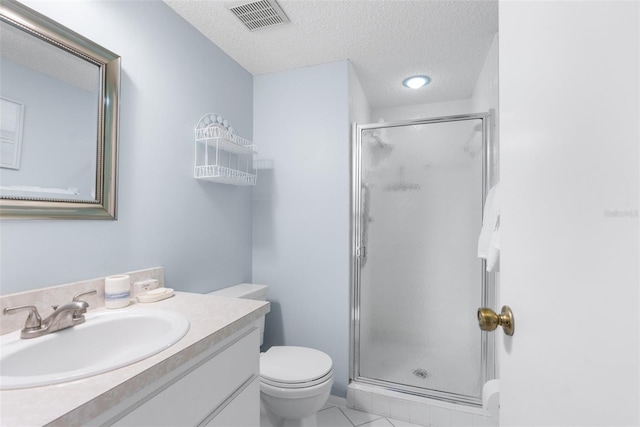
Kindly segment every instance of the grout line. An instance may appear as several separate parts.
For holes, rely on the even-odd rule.
[[[338,408],[351,424],[355,427],[362,426],[377,420],[384,418],[384,417],[379,415],[366,412],[368,415],[372,415],[379,418],[376,418],[372,419],[360,424],[355,424],[342,409],[342,407],[338,407]],[[359,411],[362,412],[364,411]]]
[[[346,414],[342,409],[343,408],[339,407],[338,408],[343,415],[349,422],[352,426],[356,427],[356,425]]]

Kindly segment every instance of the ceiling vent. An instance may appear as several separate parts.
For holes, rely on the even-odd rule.
[[[248,29],[252,31],[284,24],[290,21],[282,9],[275,0],[261,0],[257,1],[246,1],[229,3],[225,5],[233,14],[237,16]]]

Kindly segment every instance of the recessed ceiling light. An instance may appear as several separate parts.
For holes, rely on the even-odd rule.
[[[407,77],[402,83],[405,87],[413,89],[418,89],[430,83],[431,80],[430,77],[423,75],[416,75],[418,76]]]

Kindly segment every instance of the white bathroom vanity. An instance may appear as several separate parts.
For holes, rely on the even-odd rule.
[[[171,347],[141,361],[99,375],[54,385],[13,390],[0,391],[0,425],[40,426],[109,425],[126,426],[159,425],[246,426],[259,424],[259,333],[256,323],[270,310],[268,302],[177,292],[174,297],[147,305],[154,308],[180,313],[189,319],[190,327],[186,335]]]

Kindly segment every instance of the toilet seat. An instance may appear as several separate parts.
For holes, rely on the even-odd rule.
[[[260,391],[263,399],[269,396],[282,399],[299,401],[299,399],[312,398],[326,394],[328,399],[333,383],[333,377],[331,376],[325,381],[319,384],[312,386],[296,388],[289,388],[270,385],[260,380]],[[322,404],[326,403],[326,397]],[[320,409],[321,405],[316,411]]]
[[[273,346],[265,353],[261,354],[260,361],[260,379],[261,383],[276,387],[295,389],[315,386],[331,379],[333,374],[331,358],[326,354],[318,350],[304,347],[288,346]]]
[[[261,376],[259,381],[263,384],[267,384],[271,386],[292,389],[311,387],[325,382],[331,379],[333,374],[333,370],[332,370],[322,377],[312,381],[306,382],[294,383],[290,383],[272,380],[265,378]]]

